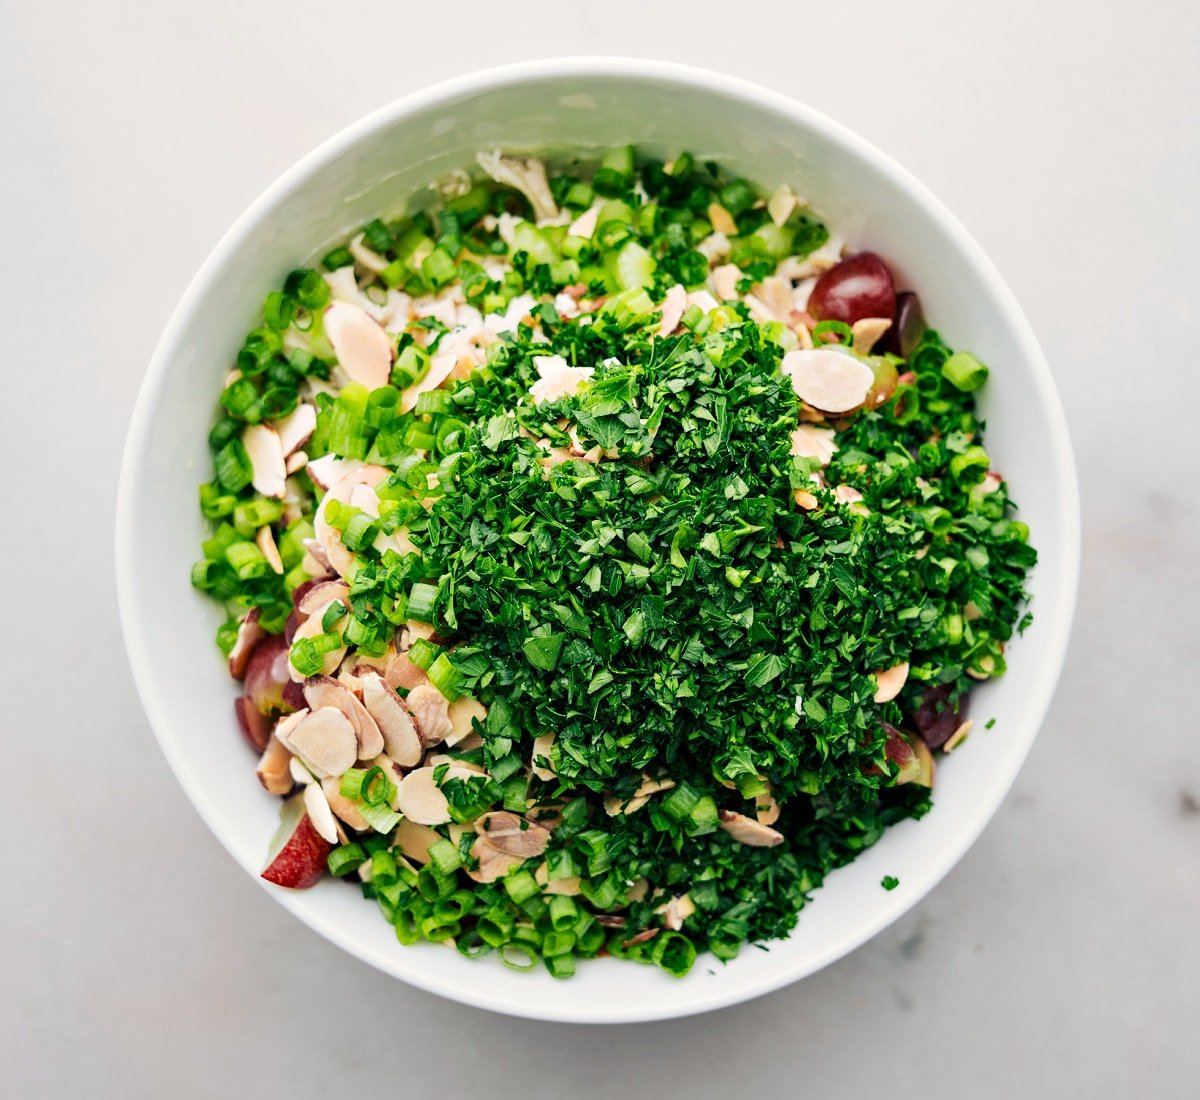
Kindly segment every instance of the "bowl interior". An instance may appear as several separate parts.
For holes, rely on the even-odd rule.
[[[336,881],[296,894],[268,887],[282,903],[330,939],[381,969],[435,992],[506,1012],[560,1020],[635,1020],[679,1015],[741,1000],[807,974],[849,950],[905,911],[955,863],[994,812],[1027,752],[1052,691],[1065,645],[1077,574],[1076,489],[1065,427],[1048,372],[1020,311],[977,246],[922,188],[865,143],[789,100],[713,74],[652,63],[586,61],[527,65],[460,80],[386,108],[343,133],[303,161],[260,199],[222,241],[189,290],[160,345],[137,407],[127,450],[118,518],[118,569],[123,620],[136,679],[155,731],[180,781],[214,832],[246,870],[257,877],[279,806],[260,789],[230,713],[235,691],[212,640],[220,615],[187,581],[202,533],[195,492],[211,468],[205,439],[219,387],[266,294],[291,269],[373,215],[394,213],[443,173],[472,164],[475,152],[485,148],[582,153],[632,141],[647,153],[668,157],[682,150],[720,161],[768,188],[787,181],[854,247],[868,247],[888,257],[902,285],[919,289],[928,315],[952,345],[968,346],[993,367],[984,401],[994,465],[1007,476],[1042,558],[1033,578],[1035,627],[1010,649],[1009,675],[977,692],[972,715],[997,722],[942,765],[932,814],[896,827],[854,864],[831,875],[789,940],[743,954],[730,965],[700,965],[682,982],[651,969],[606,961],[583,965],[573,981],[556,983],[547,973],[514,974],[492,960],[474,963],[443,947],[402,948],[373,905]],[[887,873],[902,883],[890,894],[878,885]]]

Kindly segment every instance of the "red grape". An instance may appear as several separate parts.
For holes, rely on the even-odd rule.
[[[898,294],[896,298],[896,311],[892,326],[885,334],[876,348],[877,352],[891,353],[906,359],[911,355],[926,328],[926,324],[920,302],[915,292],[905,291]]]
[[[849,257],[825,272],[814,287],[808,302],[807,311],[818,320],[835,320],[850,324],[864,318],[894,318],[896,308],[896,296],[890,272],[882,259],[873,253],[865,252]]]

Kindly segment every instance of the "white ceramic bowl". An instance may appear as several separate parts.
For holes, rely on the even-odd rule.
[[[765,186],[792,183],[852,246],[873,248],[887,258],[902,285],[918,289],[929,317],[953,345],[969,346],[993,368],[983,400],[994,464],[1007,476],[1042,559],[1033,576],[1035,627],[1010,648],[1008,676],[977,691],[972,714],[998,720],[942,765],[932,813],[894,828],[855,863],[832,874],[787,941],[744,952],[729,965],[700,965],[682,982],[650,968],[608,960],[583,965],[573,981],[556,981],[543,971],[524,975],[435,946],[401,947],[374,905],[332,880],[304,893],[264,885],[276,899],[325,937],[378,968],[432,992],[502,1012],[561,1021],[624,1022],[686,1015],[742,1001],[797,980],[845,954],[907,911],[958,861],[998,807],[1029,750],[1054,689],[1067,642],[1078,574],[1078,500],[1068,434],[1050,373],[1020,308],[983,252],[937,200],[895,163],[844,128],[788,98],[725,76],[651,61],[583,59],[528,63],[468,76],[407,97],[355,123],[299,162],[254,203],[219,243],[190,285],[159,344],[135,409],[124,459],[117,518],[117,566],[121,615],[138,689],[160,744],[188,796],[228,851],[257,880],[280,804],[261,790],[230,710],[235,689],[212,641],[219,610],[189,586],[188,571],[202,536],[196,486],[211,470],[205,439],[222,381],[267,292],[290,270],[375,214],[387,211],[449,170],[468,166],[479,149],[588,151],[631,142],[660,157],[688,149],[700,159],[715,158]],[[878,885],[887,873],[901,881],[890,894]]]

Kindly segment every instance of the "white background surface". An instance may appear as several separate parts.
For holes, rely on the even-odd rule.
[[[6,866],[0,889],[0,1097],[433,1094],[449,1097],[631,1096],[998,1097],[1195,1097],[1200,1090],[1200,753],[1194,697],[1200,646],[1200,492],[1197,488],[1196,173],[1200,165],[1200,10],[1191,4],[1022,0],[994,3],[659,4],[612,1],[571,19],[553,4],[267,3],[221,0],[196,5],[0,0],[0,317],[3,321],[4,629],[0,637]],[[1082,482],[1086,555],[1075,641],[1055,706],[1016,789],[978,845],[937,890],[897,926],[819,976],[747,1006],[692,1020],[601,1031],[507,1020],[413,991],[347,958],[286,915],[228,859],[185,801],[151,738],[124,662],[112,586],[111,526],[118,462],[129,412],[154,344],[184,286],[219,235],[268,182],[320,139],[377,105],[439,78],[504,61],[572,53],[643,53],[723,69],[791,93],[856,129],[918,174],[961,218],[997,262],[1044,341],[1072,426]]]

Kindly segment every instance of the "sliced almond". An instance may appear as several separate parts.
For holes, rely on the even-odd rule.
[[[816,458],[822,467],[827,466],[836,452],[835,433],[833,429],[804,424],[796,428],[791,434],[791,454],[795,456]]]
[[[286,795],[295,784],[288,764],[292,757],[286,746],[273,736],[268,742],[256,768],[257,777],[264,788],[271,795]]]
[[[901,662],[891,668],[873,673],[876,683],[876,689],[873,698],[876,703],[885,703],[895,699],[907,681],[910,666],[908,662]]]
[[[289,457],[310,438],[315,430],[317,418],[315,406],[307,403],[301,403],[287,416],[271,423],[277,433],[284,456]]]
[[[292,778],[297,785],[306,785],[316,781],[313,775],[298,757],[291,756],[289,762],[289,768]]]
[[[408,773],[398,786],[398,808],[403,815],[418,824],[427,825],[438,825],[448,823],[451,819],[448,802],[434,778],[435,767],[422,767]],[[474,778],[477,773],[451,764],[442,780],[456,778],[464,780]]]
[[[683,926],[688,917],[695,913],[696,908],[689,895],[686,893],[678,897],[674,897],[656,908],[655,912],[662,915],[664,925],[668,930],[679,931]]]
[[[251,609],[239,624],[234,644],[229,653],[229,670],[232,677],[239,680],[244,679],[250,657],[254,649],[267,634],[260,622],[260,609],[256,607]]]
[[[477,700],[464,695],[448,705],[448,717],[452,728],[443,741],[448,746],[459,746],[476,731],[473,723],[477,720],[482,725],[487,715],[487,708]]]
[[[658,336],[667,336],[674,332],[678,327],[683,314],[687,308],[687,290],[680,284],[674,284],[667,291],[661,306],[661,317],[658,332]]]
[[[371,391],[388,384],[392,359],[392,344],[385,330],[360,307],[346,301],[334,301],[327,308],[324,315],[325,331],[339,364],[352,381],[358,382]]]
[[[785,184],[780,186],[772,195],[766,204],[768,213],[775,225],[781,227],[785,224],[792,213],[798,205],[798,200],[791,188]]]
[[[483,837],[477,837],[472,846],[471,853],[480,863],[477,869],[467,871],[468,876],[478,883],[493,883],[504,877],[521,865],[523,858],[496,848]]]
[[[779,818],[781,811],[780,807],[769,785],[767,789],[755,797],[756,819],[760,824],[769,826],[774,824]]]
[[[547,403],[563,397],[576,395],[583,384],[592,378],[595,369],[591,367],[572,367],[562,356],[556,355],[534,356],[533,361],[539,376],[530,389],[530,394],[535,404]]]
[[[799,397],[813,407],[828,413],[843,413],[856,409],[863,404],[875,380],[874,372],[864,363],[847,353],[827,348],[817,348],[809,350],[795,350],[785,355],[780,370],[791,379],[793,388]]]
[[[296,610],[305,617],[312,616],[316,611],[326,609],[332,601],[337,601],[348,606],[349,588],[343,581],[323,581],[315,584],[305,592],[296,605]]]
[[[315,512],[313,521],[316,538],[332,568],[341,576],[346,576],[352,571],[355,562],[354,555],[342,544],[340,533],[329,524],[326,514],[331,501],[349,503],[356,487],[360,485],[375,485],[389,474],[387,469],[377,465],[364,465],[345,474],[331,486]]]
[[[595,203],[590,208],[579,215],[568,227],[568,235],[588,239],[593,236],[598,224],[598,218],[602,205],[601,203]]]
[[[552,767],[552,750],[557,736],[555,732],[549,732],[534,738],[531,756],[531,771],[534,776],[544,781],[550,781],[556,779],[556,774]],[[543,757],[548,761],[551,766],[538,765],[537,760]]]
[[[793,288],[787,280],[772,275],[764,278],[755,289],[757,296],[770,312],[774,318],[786,323],[790,322],[793,309]]]
[[[420,762],[423,746],[412,717],[405,705],[397,694],[378,673],[367,673],[362,678],[363,704],[376,723],[382,737],[384,749],[391,758],[403,767],[413,767]]]
[[[969,735],[973,727],[973,720],[967,719],[960,724],[946,741],[942,747],[942,751],[946,753],[950,753],[960,745]]]
[[[297,450],[287,457],[285,467],[287,474],[291,475],[306,467],[308,463],[308,455],[302,450]],[[289,523],[294,521],[292,519],[288,519]]]
[[[258,530],[255,540],[256,544],[275,574],[281,575],[285,572],[282,560],[270,526],[264,526]]]
[[[326,491],[334,484],[351,474],[364,468],[366,464],[361,460],[340,458],[332,454],[328,454],[316,459],[311,459],[307,464],[306,470],[310,478],[319,489]]]
[[[577,896],[581,894],[581,880],[579,876],[570,876],[563,878],[551,880],[549,876],[548,865],[544,860],[537,868],[534,874],[535,880],[544,894],[568,896]]]
[[[308,638],[312,638],[324,633],[323,622],[326,611],[335,603],[342,602],[332,600],[315,610],[296,630],[293,641]],[[322,674],[328,676],[335,672],[346,654],[346,647],[343,646],[323,654]],[[302,682],[307,678],[292,665],[289,651],[288,666],[289,677],[298,682]],[[341,635],[344,631],[347,616],[343,615],[333,627],[331,632]]]
[[[655,779],[645,774],[643,781],[635,793],[636,798],[647,798],[652,795],[674,788],[678,784],[672,779],[667,778]]]
[[[417,381],[403,391],[399,401],[399,410],[403,413],[410,412],[416,405],[420,395],[437,389],[459,370],[465,357],[467,362],[463,369],[469,371],[476,363],[475,356],[452,350],[440,351],[432,357],[426,373]]]
[[[550,832],[540,825],[532,823],[508,811],[495,811],[482,815],[475,823],[475,832],[494,847],[505,853],[525,859],[542,855],[550,838]]]
[[[415,722],[422,741],[425,746],[438,745],[454,730],[449,715],[449,702],[441,692],[429,682],[422,683],[411,689],[406,699],[406,704]]]
[[[725,810],[719,810],[720,827],[740,843],[755,847],[772,847],[783,842],[784,838],[782,834],[766,825],[739,813]]]
[[[819,505],[819,501],[813,493],[807,490],[796,488],[793,492],[793,497],[796,504],[803,509],[808,510],[815,510]]]
[[[247,426],[242,435],[242,442],[252,467],[252,484],[255,491],[266,497],[281,499],[285,496],[286,471],[283,451],[278,434],[269,426],[261,424]]]
[[[321,785],[313,783],[306,786],[304,790],[304,805],[311,822],[319,835],[329,843],[335,845],[339,843],[338,831],[332,810]]]
[[[347,247],[356,263],[365,270],[378,275],[390,265],[388,259],[367,246],[362,232],[351,239]]]
[[[324,796],[333,813],[351,828],[361,832],[369,830],[370,826],[359,810],[354,801],[341,793],[339,777],[327,777],[320,781]]]
[[[737,298],[737,284],[743,276],[739,266],[732,264],[726,264],[713,269],[710,278],[714,293],[717,299],[724,301],[732,300]]]
[[[436,831],[405,817],[400,823],[394,836],[394,843],[406,857],[424,865],[430,862],[429,849],[442,838]]]
[[[877,342],[891,326],[892,322],[885,318],[862,318],[854,323],[851,327],[853,337],[852,342],[852,347],[855,354],[864,356],[869,355]]]
[[[730,237],[738,236],[738,227],[736,221],[727,209],[718,202],[709,203],[707,210],[708,219],[712,225],[714,231]]]
[[[285,729],[281,721],[274,734],[287,748],[300,757],[313,773],[320,778],[341,775],[356,762],[358,754],[358,745],[353,726],[341,711],[334,707],[325,707],[315,711],[301,711],[299,720]]]
[[[424,670],[412,663],[406,653],[398,653],[389,663],[384,673],[385,681],[394,689],[403,688],[410,691],[418,686],[429,684],[428,677]]]
[[[353,728],[358,748],[356,758],[365,760],[373,758],[384,751],[385,743],[378,724],[363,704],[349,689],[327,676],[319,676],[306,680],[303,688],[306,703],[313,712],[332,707],[340,711],[350,723]]]

